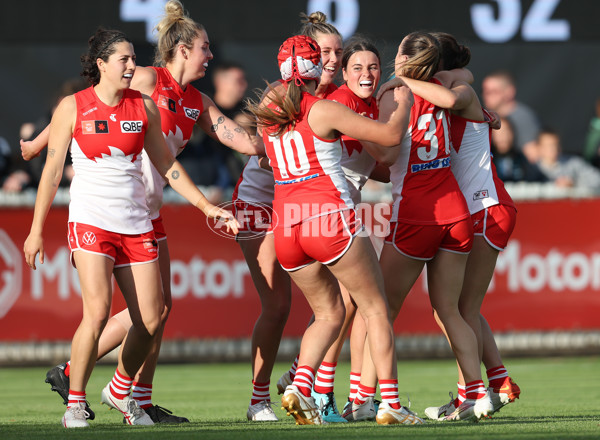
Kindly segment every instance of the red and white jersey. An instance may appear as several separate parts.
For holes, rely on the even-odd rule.
[[[415,95],[410,117],[409,127],[401,145],[401,152],[397,160],[390,168],[390,178],[393,185],[392,193],[394,201],[392,217],[392,221],[399,221],[411,224],[434,225],[453,223],[469,216],[469,211],[463,196],[450,168],[450,157],[449,120],[447,111]]]
[[[250,203],[256,202],[271,206],[274,198],[274,180],[273,173],[260,167],[257,156],[251,156],[244,167],[234,190],[232,198],[234,202],[238,200],[244,201]]]
[[[167,69],[163,67],[149,67],[155,70],[157,77],[156,85],[151,97],[158,107],[161,118],[161,127],[168,147],[174,157],[179,155],[191,137],[194,126],[203,111],[202,93],[189,84],[184,91]],[[162,205],[163,189],[166,184],[166,180],[156,169],[151,162],[145,150],[142,155],[142,167],[148,205],[152,219],[158,218],[159,210]]]
[[[341,136],[343,146],[341,164],[344,172],[348,180],[351,197],[355,204],[360,203],[361,197],[360,191],[368,179],[376,164],[375,160],[363,147],[360,141],[345,135]],[[342,85],[327,98],[341,103],[357,113],[375,120],[378,119],[379,114],[377,104],[375,98],[371,97],[367,102],[352,92],[347,85]]]
[[[69,222],[84,223],[109,231],[125,234],[141,234],[153,229],[148,213],[141,167],[141,154],[148,122],[144,103],[140,92],[128,89],[124,90],[123,97],[117,106],[109,107],[98,98],[93,86],[75,94],[77,109],[77,116],[70,148],[75,175],[70,188]]]
[[[271,206],[274,198],[274,180],[273,173],[260,167],[257,156],[252,156],[248,161],[243,170],[239,178],[233,193],[232,201],[241,200],[251,203],[256,202]],[[337,86],[332,83],[328,85],[322,99],[330,99],[329,96],[337,90]],[[287,84],[282,80],[278,80],[282,84]]]
[[[453,147],[451,154],[451,168],[465,198],[471,215],[486,208],[500,203],[501,199],[510,200],[510,205],[513,205],[512,200],[505,190],[503,184],[497,186],[494,177],[492,165],[490,144],[491,128],[487,121],[475,121],[452,114],[451,119],[451,139]]]
[[[273,206],[279,217],[279,225],[287,226],[301,222],[307,218],[354,207],[349,193],[347,181],[340,164],[342,147],[340,138],[330,140],[321,138],[312,131],[307,120],[311,108],[319,99],[303,91],[299,115],[294,129],[277,136],[272,136],[273,130],[263,129],[263,137],[275,181],[275,196]],[[283,215],[286,204],[304,208],[300,216]]]

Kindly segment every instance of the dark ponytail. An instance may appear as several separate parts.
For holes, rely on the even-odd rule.
[[[450,70],[458,68],[462,68],[468,65],[470,61],[471,55],[470,49],[466,46],[459,44],[455,38],[455,37],[450,34],[442,32],[436,32],[431,34],[437,39],[440,44],[442,53],[441,54],[442,62],[441,69],[446,70]]]

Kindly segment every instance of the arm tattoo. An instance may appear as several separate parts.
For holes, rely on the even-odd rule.
[[[211,131],[216,133],[220,124],[224,123],[225,119],[224,116],[220,116],[217,121],[217,123],[212,125],[211,127]]]
[[[238,133],[242,134],[246,131],[244,129],[238,126],[239,127],[237,127],[233,130]]]
[[[54,158],[55,153],[55,149],[49,149],[48,152],[48,156],[52,158],[53,156]]]
[[[171,177],[175,180],[178,179],[180,175],[179,171],[175,170],[171,173]]]
[[[224,125],[224,138],[230,140],[231,140],[234,138],[234,134]]]

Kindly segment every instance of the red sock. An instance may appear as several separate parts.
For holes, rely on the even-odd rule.
[[[387,404],[394,409],[401,409],[400,401],[398,395],[398,379],[385,379],[383,380],[379,380],[379,384],[382,401]]]
[[[459,383],[457,383],[458,395],[456,399],[455,400],[454,404],[456,408],[466,400],[466,386]]]
[[[253,391],[250,404],[253,405],[263,401],[270,401],[270,392],[269,390],[270,386],[270,382],[261,383],[252,381],[253,387]]]
[[[68,377],[70,376],[70,362],[69,360],[66,364],[64,371],[65,376]]]
[[[477,380],[466,384],[466,398],[476,400],[485,396],[487,390],[486,389],[483,380]]]
[[[307,397],[310,397],[313,386],[315,374],[314,369],[308,366],[301,366],[298,367],[293,381],[293,385],[297,387],[302,394]]]
[[[290,379],[293,381],[297,370],[299,357],[299,354],[298,354],[295,359],[289,371]]]
[[[83,402],[84,404],[88,403],[86,401],[86,395],[85,391],[76,391],[69,389],[68,401],[67,408],[69,408],[74,405],[80,403],[78,402]]]
[[[117,369],[110,384],[110,391],[113,396],[118,399],[123,399],[129,395],[130,391],[133,381],[133,379],[123,375]]]
[[[360,381],[361,373],[356,373],[350,372],[350,392],[348,400],[353,401],[357,394]]]
[[[504,381],[508,376],[506,368],[502,365],[486,370],[489,386],[496,390],[503,386]]]
[[[367,398],[370,397],[374,397],[376,392],[376,388],[366,386],[361,383],[359,383],[358,391],[354,399],[354,403],[359,404],[364,404]]]
[[[137,382],[133,382],[131,390],[132,398],[137,401],[139,406],[143,409],[147,408],[152,407],[152,384],[145,384]]]
[[[337,363],[322,362],[318,370],[315,380],[314,387],[315,392],[322,394],[326,394],[334,391],[335,370],[336,370]]]

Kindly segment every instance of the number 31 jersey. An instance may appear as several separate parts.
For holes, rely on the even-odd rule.
[[[392,191],[394,200],[392,219],[411,224],[436,225],[453,223],[469,216],[469,211],[458,184],[451,171],[450,162],[449,116],[446,111],[415,95],[408,129],[401,145],[401,152],[397,160],[390,168],[390,178],[393,185]]]

